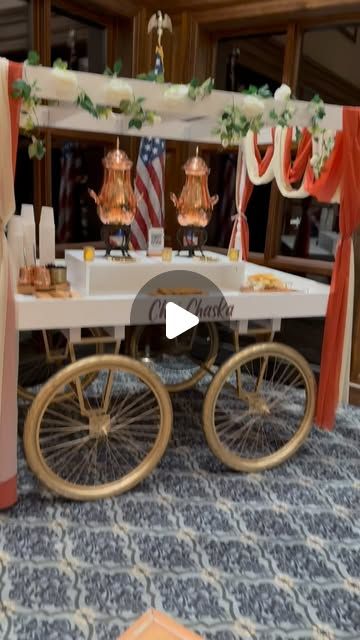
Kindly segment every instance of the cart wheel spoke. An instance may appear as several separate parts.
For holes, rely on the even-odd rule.
[[[169,395],[155,374],[142,364],[126,357],[109,355],[88,357],[66,367],[42,387],[29,412],[25,425],[24,438],[25,451],[30,467],[49,488],[60,494],[74,499],[87,500],[118,494],[134,486],[150,473],[162,456],[169,440],[172,420],[172,411]],[[59,389],[70,385],[82,391],[54,404],[53,400]],[[90,375],[92,382],[83,386]]]
[[[151,327],[136,327],[133,333],[130,346],[130,354],[135,358],[145,361],[160,377],[169,392],[176,392],[192,387],[208,373],[210,373],[218,352],[218,335],[215,323],[201,323],[192,329],[171,341],[167,340],[165,336],[165,328],[160,326],[154,334]]]
[[[308,365],[301,355],[288,347],[274,343],[266,343],[251,346],[236,354],[220,368],[210,386],[204,403],[203,420],[205,435],[212,450],[223,462],[233,469],[247,471],[255,471],[272,467],[290,457],[301,445],[311,428],[315,403],[315,384],[313,375]],[[239,390],[235,386],[238,380]]]

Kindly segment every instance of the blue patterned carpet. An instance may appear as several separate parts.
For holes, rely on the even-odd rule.
[[[159,468],[144,483],[131,493],[104,502],[81,504],[54,498],[41,488],[28,470],[20,452],[20,500],[16,507],[0,516],[0,639],[5,640],[113,640],[149,607],[163,610],[209,640],[255,639],[259,640],[360,639],[360,411],[350,408],[339,413],[336,431],[330,435],[315,430],[296,457],[281,467],[259,475],[238,475],[228,471],[212,456],[204,442],[200,425],[201,391],[192,391],[175,398],[175,424],[173,441]]]

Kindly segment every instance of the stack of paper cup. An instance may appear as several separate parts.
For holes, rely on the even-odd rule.
[[[55,262],[55,228],[53,207],[43,206],[41,212],[39,231],[39,260],[41,265],[54,264]]]
[[[21,218],[23,223],[24,237],[24,254],[25,266],[30,266],[35,263],[36,255],[36,235],[35,224],[34,209],[33,205],[27,204],[23,204],[21,208]]]
[[[23,219],[18,215],[13,215],[10,219],[7,226],[7,237],[9,249],[14,270],[14,274],[15,280],[17,280],[20,268],[25,264],[24,255],[24,240]]]

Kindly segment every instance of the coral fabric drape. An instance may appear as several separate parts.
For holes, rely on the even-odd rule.
[[[292,138],[293,131],[291,127],[286,130],[285,149],[283,160],[283,169],[285,181],[290,186],[301,179],[304,175],[310,159],[312,151],[312,139],[311,135],[307,129],[303,129],[297,149],[295,158],[293,162],[291,160]]]
[[[337,134],[334,150],[319,180],[313,182],[309,174],[309,189],[312,195],[323,201],[331,198],[339,183],[341,184],[340,219],[340,238],[336,254],[325,325],[321,362],[321,372],[318,393],[316,420],[317,424],[326,429],[332,429],[339,398],[339,384],[345,349],[352,337],[346,334],[347,312],[352,313],[352,309],[348,307],[348,297],[353,286],[349,275],[352,271],[352,235],[360,224],[360,109],[343,108],[343,132]]]
[[[317,425],[326,429],[333,429],[337,405],[346,399],[349,385],[349,376],[354,278],[352,234],[360,224],[360,108],[343,108],[343,131],[336,134],[334,149],[325,163],[319,178],[315,178],[310,162],[312,151],[312,139],[308,131],[304,130],[293,162],[291,158],[292,140],[292,129],[282,130],[278,127],[275,132],[275,150],[269,148],[270,161],[266,170],[265,182],[275,178],[282,193],[287,197],[303,197],[312,196],[321,202],[340,202],[340,239],[336,255],[326,317],[322,353],[316,416]],[[254,154],[252,138],[250,134],[244,145],[248,174],[255,184],[264,183],[257,171],[258,154]],[[292,187],[297,182],[301,182],[301,188]]]
[[[12,271],[10,267],[10,259],[4,229],[15,209],[14,187],[13,186],[16,160],[20,104],[11,98],[12,82],[22,76],[22,65],[0,58],[0,116],[1,120],[0,139],[0,296],[1,303],[0,308],[0,509],[10,507],[16,500],[16,456],[17,434],[17,389],[18,345],[15,314],[14,285],[12,281]]]
[[[235,190],[235,197],[237,213],[234,219],[229,245],[229,248],[237,248],[240,252],[240,259],[248,260],[249,246],[249,233],[247,221],[245,213],[248,202],[252,192],[253,186],[248,177],[245,162],[241,145],[239,145],[237,164]],[[237,245],[240,237],[240,246]]]
[[[249,230],[246,215],[246,210],[255,185],[250,180],[242,147],[243,146],[239,145],[237,168],[236,189],[236,195],[237,215],[234,222],[229,245],[229,248],[235,247],[237,233],[239,223],[241,226],[240,234],[241,236],[241,251],[243,260],[248,260],[249,254]],[[263,176],[266,172],[272,160],[274,148],[274,145],[269,145],[266,150],[264,157],[262,158],[257,142],[257,136],[254,134],[254,151],[258,168],[259,176]]]

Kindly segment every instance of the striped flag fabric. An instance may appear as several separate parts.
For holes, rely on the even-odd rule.
[[[163,139],[157,138],[142,138],[140,145],[139,154],[136,168],[135,189],[135,194],[140,197],[135,218],[132,224],[131,242],[134,249],[146,249],[148,244],[148,232],[150,227],[164,227],[164,192],[165,170],[165,143]],[[157,51],[155,65],[155,75],[163,74],[163,64],[161,56]]]

